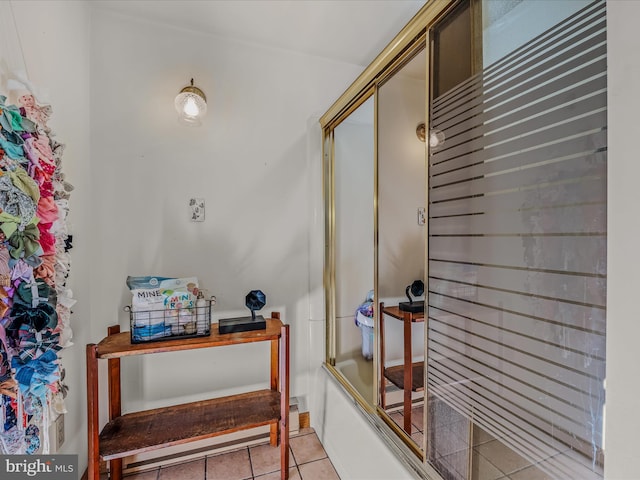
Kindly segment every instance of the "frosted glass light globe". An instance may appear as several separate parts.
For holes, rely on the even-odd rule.
[[[443,145],[445,140],[445,133],[440,130],[436,129],[432,129],[429,133],[429,146],[433,148]]]
[[[195,125],[200,125],[200,119],[205,115],[207,108],[206,98],[203,92],[198,88],[193,86],[193,79],[191,82],[191,86],[184,87],[176,97],[174,103],[176,109],[179,115],[180,120],[188,124]]]

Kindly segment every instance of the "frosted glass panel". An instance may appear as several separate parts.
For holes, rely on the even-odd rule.
[[[606,312],[606,196],[607,146],[606,23],[604,2],[593,3],[432,102],[430,126],[445,133],[446,142],[430,155],[429,185],[428,384],[431,431],[427,458],[449,478],[473,478],[484,458],[504,476],[511,474],[499,463],[511,454],[521,462],[514,471],[536,464],[536,472],[526,478],[587,479],[602,477]],[[467,425],[464,450],[471,470],[459,471],[442,458],[446,441],[438,430],[438,413],[449,409],[461,425]],[[492,441],[494,449],[505,447],[502,453],[489,452]]]

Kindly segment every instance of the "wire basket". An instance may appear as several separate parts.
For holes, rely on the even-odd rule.
[[[211,319],[212,307],[215,303],[215,297],[199,303],[189,308],[181,308],[143,311],[135,310],[129,305],[124,308],[129,313],[130,321],[131,343],[139,343],[196,337],[209,336],[211,331]]]

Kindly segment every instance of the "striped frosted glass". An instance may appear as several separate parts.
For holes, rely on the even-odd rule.
[[[606,311],[606,190],[607,144],[606,23],[604,2],[596,2],[432,102],[430,126],[445,133],[445,143],[431,152],[429,184],[429,302],[427,380],[429,395],[457,411],[538,467],[549,477],[560,479],[587,479],[602,476]],[[438,443],[438,435],[431,435],[430,441]]]

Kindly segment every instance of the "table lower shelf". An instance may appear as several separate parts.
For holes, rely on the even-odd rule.
[[[177,445],[237,431],[278,422],[280,418],[280,393],[272,390],[262,390],[242,394],[144,411],[125,414],[107,423],[100,435],[100,457],[104,460],[110,460],[149,451],[168,446]]]
[[[424,362],[417,362],[412,364],[412,386],[411,390],[415,392],[424,391]],[[388,367],[384,369],[384,376],[396,386],[401,389],[404,389],[404,365],[397,365],[399,366]]]

